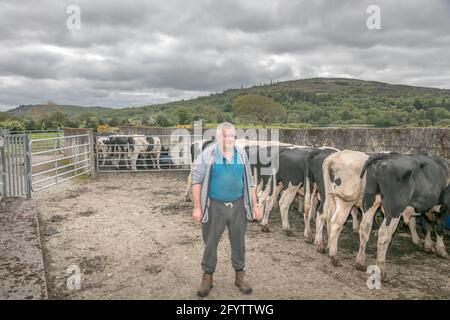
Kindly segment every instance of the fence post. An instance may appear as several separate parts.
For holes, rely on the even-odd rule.
[[[61,130],[59,126],[57,129],[57,145],[58,153],[62,152],[60,151],[62,150],[58,150],[61,148],[60,140],[60,136]]]
[[[27,183],[26,184],[26,194],[27,198],[31,198],[32,180],[32,171],[31,158],[31,154],[29,140],[29,136],[25,134],[24,138],[25,158],[26,178]]]
[[[90,161],[89,159],[90,176],[93,178],[95,178],[96,171],[95,170],[95,163],[94,144],[94,138],[93,129],[89,129],[89,153]]]
[[[0,157],[1,165],[1,171],[2,191],[2,196],[6,196],[7,195],[6,176],[6,165],[5,161],[6,161],[5,157],[4,142],[4,137],[2,136],[0,136],[0,153],[1,159]]]

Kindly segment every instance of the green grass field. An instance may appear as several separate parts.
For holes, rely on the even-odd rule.
[[[29,136],[29,142],[33,141],[31,145],[32,149],[31,148],[32,153],[39,152],[56,148],[57,146],[57,140],[54,139],[45,141],[34,141],[32,140],[41,139],[55,138],[58,136],[56,132],[45,132],[39,133],[41,132],[30,133]],[[64,140],[62,137],[64,136],[63,132],[60,132],[60,146],[61,148],[64,144]]]
[[[29,139],[31,140],[38,139],[53,138],[57,137],[57,132],[41,132],[43,133],[38,132],[37,133],[33,133],[29,134]],[[62,131],[61,133],[60,133],[62,137],[64,135]]]

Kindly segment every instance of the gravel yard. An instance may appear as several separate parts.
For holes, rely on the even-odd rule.
[[[85,178],[67,182],[63,185],[48,189],[35,194],[44,250],[44,256],[49,298],[60,299],[197,299],[196,290],[201,278],[200,264],[203,246],[200,226],[191,220],[192,203],[185,201],[183,195],[186,184],[187,172],[142,172],[136,173],[124,173],[98,174],[96,179]],[[450,261],[421,251],[412,245],[409,234],[396,233],[387,254],[387,270],[390,281],[377,290],[368,290],[366,283],[368,275],[354,268],[354,261],[358,248],[359,238],[352,230],[350,221],[346,225],[339,242],[339,256],[343,266],[338,268],[332,267],[327,256],[317,253],[314,246],[303,241],[303,219],[295,208],[291,208],[290,221],[295,236],[289,237],[281,231],[281,223],[278,209],[273,212],[270,219],[271,233],[262,233],[258,224],[249,225],[247,231],[247,274],[254,290],[253,294],[244,298],[257,299],[355,299],[450,298]],[[219,260],[213,288],[208,299],[239,299],[244,297],[234,285],[234,272],[231,266],[229,245],[226,231],[219,246]],[[66,271],[75,265],[81,272],[81,289],[68,289],[66,282],[70,274]],[[371,236],[367,250],[367,264],[374,264],[376,252],[376,233]],[[450,244],[447,236],[446,241],[447,249]]]

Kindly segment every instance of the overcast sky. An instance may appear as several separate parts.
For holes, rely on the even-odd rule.
[[[287,80],[315,77],[346,77],[442,88],[450,88],[450,0],[314,1],[288,0],[199,0],[93,1],[61,0],[47,1],[25,0],[0,0],[0,110],[10,109],[22,104],[46,103],[49,99],[61,104],[91,106],[120,107],[152,104],[184,99],[273,80]],[[381,11],[381,29],[368,30],[366,22],[369,16],[365,9],[372,4],[378,5]],[[78,5],[81,11],[80,29],[67,28],[67,6]]]

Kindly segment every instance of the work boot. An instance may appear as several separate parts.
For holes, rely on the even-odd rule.
[[[244,271],[236,271],[236,276],[235,285],[239,288],[241,292],[245,294],[249,294],[252,293],[252,289],[249,283],[246,278],[245,273]]]
[[[200,297],[206,297],[209,293],[210,290],[213,286],[212,281],[213,283],[213,275],[210,273],[204,273],[202,277],[202,280],[198,292],[197,290],[197,295]]]

